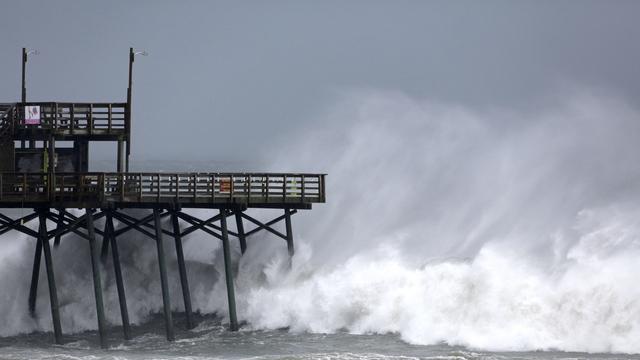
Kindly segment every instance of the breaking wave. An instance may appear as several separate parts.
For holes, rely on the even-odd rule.
[[[300,131],[300,143],[275,150],[278,157],[273,170],[327,171],[328,202],[294,218],[297,250],[290,269],[284,242],[264,234],[249,239],[249,250],[243,257],[234,243],[238,271],[236,281],[239,319],[250,329],[288,328],[295,332],[396,333],[412,344],[450,344],[490,350],[548,350],[640,353],[640,287],[636,286],[640,265],[640,143],[640,112],[612,97],[581,93],[533,110],[475,109],[414,99],[398,93],[360,92],[348,95],[317,119],[317,127]],[[44,274],[38,300],[38,318],[30,318],[26,307],[33,241],[6,234],[0,260],[0,323],[0,336],[51,328]],[[64,332],[96,328],[87,243],[70,237],[54,253]],[[141,323],[162,307],[153,242],[133,234],[120,240],[131,321]],[[184,240],[194,307],[204,313],[226,314],[226,297],[219,243],[196,234]],[[107,320],[119,325],[118,302],[109,263],[104,280]],[[170,261],[170,280],[175,310],[182,306],[175,262]]]

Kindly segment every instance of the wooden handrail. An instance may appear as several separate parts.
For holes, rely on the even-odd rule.
[[[57,131],[69,130],[72,134],[77,130],[86,130],[88,134],[96,133],[102,131],[111,135],[114,131],[127,132],[129,131],[126,103],[72,103],[38,102],[30,102],[22,104],[17,104],[17,124],[20,128],[39,129],[49,129]],[[25,124],[24,117],[24,111],[20,111],[25,106],[40,106],[41,118],[40,124],[34,125]]]
[[[1,173],[0,199],[4,202],[19,201],[30,203],[35,202],[56,201],[56,199],[75,199],[100,203],[108,202],[181,203],[265,203],[320,203],[325,201],[324,174],[207,173],[112,173],[93,172],[89,173],[56,173],[52,179],[48,173]]]

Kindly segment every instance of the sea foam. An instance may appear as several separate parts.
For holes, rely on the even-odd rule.
[[[478,109],[417,99],[398,93],[358,92],[347,95],[319,117],[315,127],[300,130],[300,141],[273,150],[273,171],[327,172],[327,203],[293,217],[297,251],[290,265],[284,242],[264,233],[248,238],[248,252],[241,257],[235,241],[231,252],[237,264],[236,285],[239,317],[249,329],[287,328],[295,332],[396,333],[413,345],[445,343],[491,350],[524,350],[555,349],[571,351],[640,353],[640,287],[636,286],[640,265],[640,167],[636,158],[640,151],[640,113],[623,102],[600,94],[560,94],[554,102],[540,105],[538,109]],[[41,273],[37,317],[29,318],[26,303],[34,241],[14,234],[5,234],[0,266],[0,336],[51,328],[45,277]],[[96,329],[87,242],[68,236],[54,254],[64,332]],[[161,311],[162,303],[153,241],[132,233],[119,239],[130,315],[133,323],[147,322],[150,313]],[[226,316],[227,306],[220,243],[205,235],[195,233],[184,239],[194,310]],[[102,274],[108,321],[119,325],[118,301],[110,261]],[[169,252],[169,277],[174,310],[181,310],[179,279],[173,252]]]

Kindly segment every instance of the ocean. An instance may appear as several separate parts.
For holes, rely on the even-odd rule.
[[[539,360],[547,359],[560,360],[591,359],[637,359],[637,356],[618,354],[596,354],[550,351],[508,352],[494,352],[470,349],[442,344],[425,346],[408,344],[395,335],[354,335],[343,332],[331,334],[291,333],[285,329],[262,331],[242,330],[230,333],[216,318],[198,317],[199,324],[194,330],[178,330],[176,342],[165,342],[164,334],[158,331],[163,328],[163,321],[159,315],[144,325],[133,327],[134,340],[125,343],[116,328],[109,330],[109,348],[105,350],[100,348],[95,330],[66,336],[64,346],[51,346],[52,334],[37,333],[0,339],[0,359],[22,360],[27,359],[113,359],[184,359],[310,359],[341,359],[350,360],[373,359],[391,359],[488,360]]]
[[[34,240],[14,233],[3,234],[0,255],[0,359],[145,359],[270,358],[310,359],[321,358],[528,359],[640,359],[640,169],[636,155],[640,153],[640,112],[619,100],[577,93],[543,109],[525,111],[471,108],[442,104],[391,93],[352,94],[297,140],[264,152],[270,160],[254,170],[327,172],[327,203],[293,216],[296,255],[289,260],[285,242],[264,232],[248,238],[248,251],[242,255],[236,241],[231,244],[240,332],[227,332],[227,303],[220,241],[205,234],[193,233],[183,240],[194,310],[200,314],[195,330],[184,330],[180,283],[171,239],[166,239],[170,291],[178,338],[171,343],[164,341],[160,287],[154,242],[135,232],[118,239],[130,317],[134,327],[134,340],[123,343],[119,332],[120,316],[111,260],[103,266],[103,289],[110,349],[99,349],[88,243],[69,234],[53,252],[65,345],[53,345],[46,279],[42,271],[35,318],[28,315],[27,304]],[[178,165],[161,161],[158,165],[135,167],[171,171],[185,170]],[[281,215],[262,210],[251,214],[264,220]],[[212,215],[205,210],[192,210],[198,216]]]

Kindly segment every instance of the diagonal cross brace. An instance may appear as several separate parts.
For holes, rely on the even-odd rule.
[[[140,226],[141,225],[151,229],[155,229],[155,227],[149,222],[153,221],[153,214],[140,220],[141,221],[138,220],[133,217],[123,213],[119,213],[120,216],[122,216],[132,223],[134,223],[138,226]],[[173,237],[174,233],[167,230],[162,229],[162,232],[167,235]],[[159,214],[160,218],[166,217],[170,215],[170,212],[167,212]],[[125,230],[126,231],[132,228],[131,227],[127,227]],[[146,221],[143,221],[148,218],[150,218]]]
[[[153,220],[153,214],[151,214],[141,219],[135,221],[123,222],[127,226],[114,231],[114,236],[119,236],[126,232],[130,230],[136,226],[138,226],[143,223],[148,223],[148,222]],[[117,213],[113,212],[112,215]]]
[[[256,228],[250,231],[246,232],[245,236],[249,236],[254,234],[261,230],[266,230],[283,239],[287,241],[287,236],[276,230],[271,227],[273,225],[285,219],[287,215],[282,215],[266,223],[263,223],[256,219],[248,215],[243,212],[241,216],[258,226]],[[292,215],[298,211],[294,209],[289,213]]]
[[[124,218],[120,212],[114,211],[111,215],[119,221],[128,226],[113,233],[118,236],[127,231],[133,229],[149,237],[155,241],[157,236],[139,226],[141,224],[153,220],[153,214],[142,219],[137,221],[130,221],[125,216]]]
[[[0,213],[0,223],[9,228],[23,233],[30,236],[38,238],[39,237],[39,233],[23,225],[19,224],[21,220],[25,218],[15,220],[8,217]],[[6,232],[3,228],[2,233]],[[38,215],[36,212],[36,218]]]
[[[81,219],[68,224],[60,228],[60,230],[48,231],[47,235],[48,240],[57,236],[61,236],[72,232],[86,240],[89,240],[89,236],[78,229],[81,225],[80,222]],[[60,218],[56,215],[48,212],[45,217],[54,222]]]
[[[205,221],[196,218],[181,212],[176,212],[176,215],[185,221],[192,225],[180,234],[184,236],[192,232],[197,230],[201,230],[221,240],[223,236],[207,228],[206,225],[208,222],[215,221],[221,218],[221,216],[217,215]]]
[[[56,237],[57,238],[72,232],[79,235],[84,238],[88,239],[87,235],[83,233],[78,230],[79,227],[86,228],[86,219],[83,217],[78,218],[64,210],[63,210],[58,214],[56,214],[49,212],[47,216],[51,221],[57,222],[61,221],[63,224],[56,229],[48,232],[48,238]],[[93,217],[96,220],[101,218],[105,216],[105,212],[99,212],[93,215]],[[104,233],[99,230],[95,230],[95,232],[101,235]],[[66,220],[66,224],[64,223]]]
[[[223,231],[221,227],[213,224],[213,222],[220,221],[221,215],[219,214],[214,216],[209,219],[204,221],[204,224],[201,224],[203,221],[185,213],[182,213],[184,217],[189,217],[192,221],[197,223],[211,228],[220,232]],[[183,236],[188,234],[196,230],[200,229],[200,227],[196,227],[192,226],[192,227],[185,229],[181,235]],[[227,230],[227,233],[236,237],[239,235],[235,232]],[[235,212],[227,212],[225,217],[233,216]]]
[[[12,221],[0,220],[0,224],[2,224],[2,228],[0,228],[0,235],[12,230],[16,227],[14,226],[22,225],[38,217],[38,214],[39,213],[35,212],[31,214],[15,220],[12,220],[8,218],[7,219]],[[17,229],[15,230],[19,231],[21,230]]]

